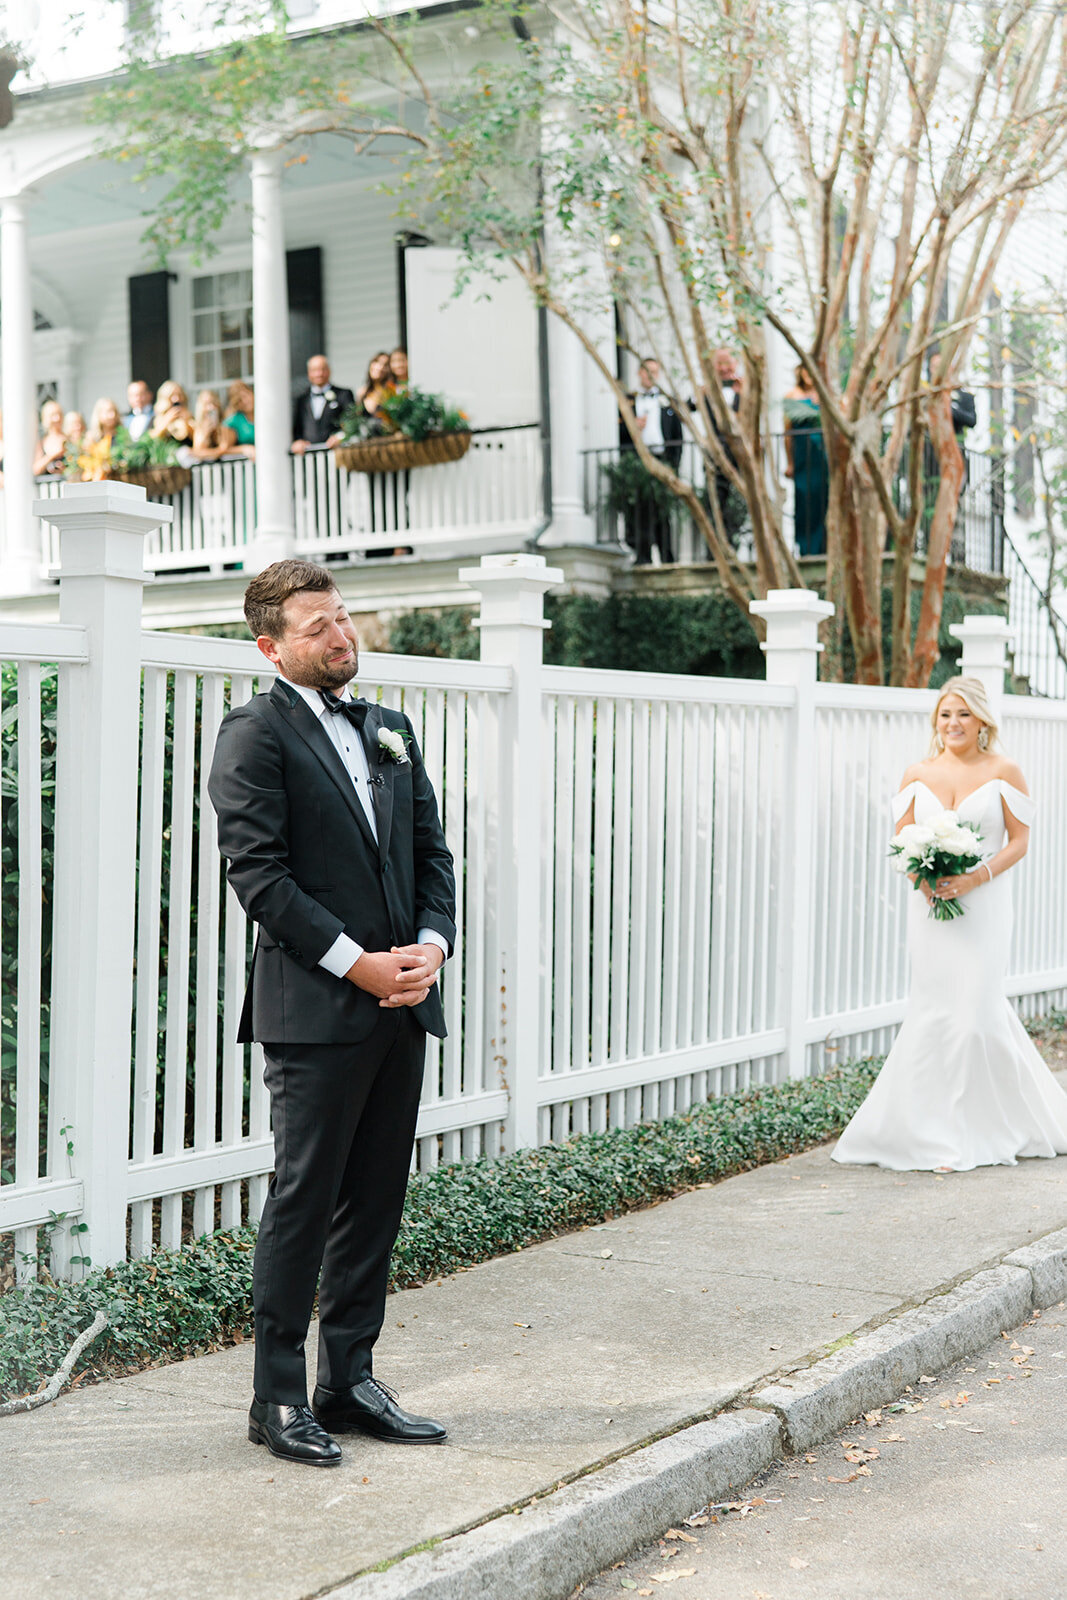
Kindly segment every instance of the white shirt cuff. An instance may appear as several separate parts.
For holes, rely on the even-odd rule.
[[[441,950],[445,959],[449,958],[449,948],[445,939],[434,930],[427,928],[423,928],[418,931],[417,944],[433,944]]]
[[[318,965],[336,977],[344,978],[350,969],[363,953],[365,949],[343,931],[320,959]]]

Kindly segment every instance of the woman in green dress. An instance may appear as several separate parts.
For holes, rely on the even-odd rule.
[[[240,380],[230,384],[227,396],[227,409],[229,414],[224,418],[224,426],[232,430],[236,437],[236,452],[254,459],[255,430],[254,425],[254,392],[251,386]]]
[[[794,483],[794,521],[796,549],[800,556],[823,555],[826,550],[826,514],[828,498],[828,468],[825,443],[822,433],[817,392],[804,366],[796,366],[796,387],[783,398],[787,468],[786,475]]]

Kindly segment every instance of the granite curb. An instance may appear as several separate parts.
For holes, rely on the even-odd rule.
[[[732,1497],[783,1453],[799,1452],[821,1442],[862,1413],[887,1403],[925,1374],[933,1375],[984,1347],[1001,1332],[1021,1324],[1030,1312],[1067,1297],[1067,1228],[1006,1255],[999,1265],[982,1271],[889,1320],[805,1368],[739,1398],[739,1408],[692,1425],[599,1468],[512,1513],[504,1514],[401,1560],[384,1571],[365,1573],[329,1591],[330,1600],[498,1600],[505,1595],[521,1595],[524,1600],[564,1600],[578,1583],[629,1554],[705,1502]]]
[[[708,1500],[730,1497],[781,1454],[779,1421],[767,1412],[745,1409],[697,1423],[615,1461],[526,1506],[413,1555],[384,1572],[364,1575],[330,1592],[330,1600],[499,1600],[503,1596],[521,1596],[523,1600],[558,1600],[583,1579],[654,1538],[666,1526]]]

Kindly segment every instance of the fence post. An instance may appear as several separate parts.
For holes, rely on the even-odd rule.
[[[1007,619],[998,615],[967,615],[961,623],[950,625],[949,631],[962,643],[960,673],[978,678],[982,682],[995,713],[999,711],[1004,692],[1005,674],[1009,667],[1008,652],[1015,635]]]
[[[125,1260],[130,1090],[140,704],[141,640],[145,534],[173,517],[171,509],[147,504],[144,488],[106,481],[64,486],[61,497],[33,507],[60,530],[60,621],[86,628],[89,661],[61,671],[58,690],[49,1128],[50,1172],[78,1176],[85,1187],[82,1220],[89,1227],[76,1246],[58,1230],[53,1240],[53,1272],[68,1273],[71,1255],[90,1255],[94,1267]]]
[[[511,668],[511,692],[504,698],[500,716],[500,783],[497,819],[499,899],[496,912],[501,968],[496,1048],[510,1097],[505,1140],[509,1150],[537,1145],[538,1081],[544,1065],[541,1054],[541,980],[547,956],[541,909],[541,852],[543,800],[542,743],[542,673],[545,591],[564,580],[562,571],[548,567],[542,555],[519,554],[484,556],[479,567],[460,569],[459,578],[480,593],[481,660]]]
[[[816,782],[814,693],[819,652],[818,626],[834,612],[834,606],[809,590],[771,590],[763,601],[750,602],[750,611],[766,620],[766,640],[761,647],[765,653],[767,683],[794,687],[795,697],[786,762],[784,798],[790,810],[792,843],[786,842],[783,852],[784,873],[778,903],[778,983],[786,1035],[785,1060],[789,1078],[806,1076],[806,1029],[811,1003],[811,944]]]

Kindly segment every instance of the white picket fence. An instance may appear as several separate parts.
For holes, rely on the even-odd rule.
[[[771,597],[770,683],[544,667],[541,596],[556,578],[538,557],[489,557],[465,576],[481,594],[481,662],[365,656],[359,690],[411,715],[437,788],[459,887],[459,946],[442,979],[449,1040],[430,1044],[415,1158],[421,1167],[667,1115],[734,1087],[809,1073],[888,1043],[901,1017],[906,985],[902,882],[887,868],[888,797],[927,742],[930,693],[816,684],[814,643],[819,603],[810,594]],[[221,716],[269,681],[254,644],[141,631],[140,568],[148,514],[141,490],[86,484],[54,508],[64,550],[60,625],[0,624],[3,888],[0,1088],[4,1106],[0,1227],[30,1259],[48,1232],[54,1271],[177,1246],[191,1234],[258,1218],[273,1157],[259,1050],[234,1043],[252,933],[225,883],[205,783]],[[1005,697],[1003,742],[1020,761],[1040,804],[1030,856],[1016,874],[1018,913],[1011,987],[1022,1009],[1039,1012],[1067,995],[1067,704]]]

